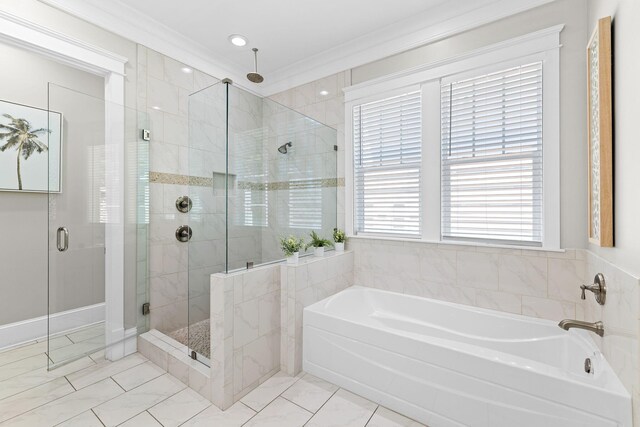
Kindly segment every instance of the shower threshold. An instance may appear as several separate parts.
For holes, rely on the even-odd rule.
[[[198,360],[202,361],[208,364],[210,357],[210,319],[205,319],[205,320],[198,322],[186,327],[184,327],[169,333],[167,335],[177,341],[187,346],[189,349],[198,353]],[[206,361],[201,359],[202,355]]]

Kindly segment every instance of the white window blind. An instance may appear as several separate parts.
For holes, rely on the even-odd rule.
[[[421,95],[419,91],[359,105],[354,107],[354,183],[355,233],[389,234],[419,237],[421,232],[421,214],[420,179],[421,163]]]
[[[442,230],[443,238],[490,240],[523,244],[540,245],[542,240],[543,143],[542,102],[542,63],[538,62],[442,85],[441,90],[441,140]]]

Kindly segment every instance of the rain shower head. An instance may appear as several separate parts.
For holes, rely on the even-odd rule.
[[[288,150],[288,147],[292,147],[292,142],[287,142],[279,147],[278,150],[281,154],[287,154]]]
[[[255,83],[262,83],[264,80],[263,76],[258,73],[257,66],[257,54],[258,50],[257,48],[253,48],[254,56],[255,68],[255,72],[248,73],[247,75],[247,79],[252,82]]]

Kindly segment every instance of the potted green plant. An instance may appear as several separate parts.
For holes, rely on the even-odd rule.
[[[304,240],[295,236],[291,235],[287,237],[280,239],[281,248],[283,251],[287,260],[287,264],[297,264],[299,257],[299,251],[303,248],[304,244]]]
[[[345,248],[345,244],[347,240],[347,238],[346,233],[342,230],[335,228],[333,234],[333,239],[335,244],[335,248],[336,252],[343,252]]]
[[[310,235],[311,241],[307,244],[306,249],[313,247],[314,249],[314,256],[321,257],[324,255],[324,251],[325,247],[329,247],[333,246],[333,243],[327,239],[320,237],[315,231],[311,231]]]

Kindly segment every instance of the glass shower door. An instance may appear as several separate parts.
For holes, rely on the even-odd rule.
[[[49,95],[48,121],[43,131],[48,146],[36,148],[32,155],[37,155],[38,148],[45,151],[48,157],[48,190],[49,224],[48,339],[49,368],[105,349],[105,225],[109,220],[107,212],[105,145],[105,103],[103,99],[97,98],[49,83]]]

